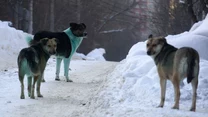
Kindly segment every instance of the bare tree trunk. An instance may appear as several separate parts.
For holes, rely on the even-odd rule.
[[[30,11],[29,20],[29,24],[28,33],[32,34],[33,32],[33,0],[30,0],[29,5],[29,13]]]
[[[54,0],[51,0],[50,7],[50,31],[54,31]]]
[[[18,9],[19,6],[18,1],[15,6],[15,11],[17,11],[17,13],[15,13],[15,24],[14,22],[15,26],[13,27],[19,28],[18,25],[19,27],[18,23],[19,25],[19,16],[18,11],[19,7]]]
[[[208,2],[208,0],[200,0],[200,4],[202,9],[201,13],[202,12],[201,20],[202,18],[203,20],[206,16],[208,12],[208,6],[207,8]]]
[[[81,11],[81,1],[79,0],[77,0],[77,22],[80,23]]]
[[[193,1],[191,0],[187,0],[188,7],[188,11],[191,17],[192,24],[197,23],[195,22],[199,22],[198,21],[193,9]]]

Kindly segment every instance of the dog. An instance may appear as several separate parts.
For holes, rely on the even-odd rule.
[[[192,84],[193,95],[192,98],[192,104],[190,110],[191,111],[195,111],[196,109],[196,104],[197,90],[198,84],[199,64],[199,56],[198,52],[194,49],[189,47],[183,47],[178,49],[171,45],[167,43],[166,39],[163,37],[154,37],[150,35],[146,45],[147,53],[147,55],[151,56],[153,59],[157,67],[158,74],[160,79],[161,95],[161,99],[160,103],[158,107],[163,107],[164,105],[166,89],[166,81],[169,80],[171,81],[174,87],[175,97],[175,103],[172,109],[179,109],[180,91],[180,85],[179,87],[180,81],[182,81],[186,76],[187,78],[187,82]]]
[[[64,76],[66,77],[66,81],[69,82],[73,82],[69,77],[68,75],[69,67],[72,56],[80,45],[83,39],[83,38],[87,36],[86,29],[86,25],[83,23],[78,24],[76,23],[70,23],[70,27],[62,32],[58,32],[42,31],[38,32],[35,34],[33,39],[27,39],[28,44],[31,45],[38,42],[43,38],[57,38],[59,42],[57,45],[56,62],[56,75],[55,80],[60,81],[59,75],[60,71],[61,62],[63,59],[64,63]],[[44,82],[44,77],[43,80]]]
[[[47,62],[50,57],[50,55],[52,55],[56,54],[57,42],[58,44],[57,39],[53,38],[52,39],[44,38],[45,39],[41,39],[41,41],[27,48],[22,49],[19,54],[18,57],[17,64],[18,62],[18,70],[19,80],[21,84],[21,94],[20,98],[23,99],[25,99],[24,90],[24,76],[27,75],[28,81],[28,96],[33,99],[35,99],[34,92],[36,82],[37,82],[37,86],[36,88],[38,97],[42,97],[44,96],[40,93],[41,79]],[[33,85],[32,82],[32,76],[33,78]],[[32,84],[32,89],[31,87]]]

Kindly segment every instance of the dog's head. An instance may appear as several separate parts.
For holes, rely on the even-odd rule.
[[[83,23],[78,24],[76,23],[70,23],[70,28],[73,34],[78,37],[86,37],[87,35],[86,29],[86,25]]]
[[[148,38],[148,40],[146,46],[147,51],[147,55],[152,56],[154,58],[161,50],[166,43],[167,45],[167,42],[165,38],[163,37],[153,37],[151,34]]]
[[[52,55],[56,54],[57,45],[58,41],[56,38],[48,39],[50,38],[43,38],[45,39],[41,39],[40,43],[43,45],[43,49],[49,54]]]

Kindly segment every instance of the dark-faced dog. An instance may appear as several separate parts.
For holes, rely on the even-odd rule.
[[[50,57],[50,55],[52,55],[56,54],[57,43],[57,39],[53,38],[52,39],[44,38],[39,42],[27,48],[22,49],[19,54],[18,59],[18,72],[19,78],[21,85],[21,94],[20,98],[23,99],[25,98],[24,91],[24,76],[27,75],[28,81],[28,96],[33,99],[35,98],[34,93],[35,85],[37,80],[37,88],[36,86],[37,92],[37,96],[39,97],[43,97],[40,92],[41,79],[47,62]],[[33,85],[32,82],[32,77],[33,79]],[[32,89],[31,87],[32,84]]]
[[[59,80],[57,81],[61,80],[59,79],[60,67],[62,59],[64,60],[64,76],[66,77],[66,81],[68,82],[72,82],[72,80],[70,80],[68,74],[70,61],[73,54],[74,54],[81,43],[83,39],[87,34],[85,31],[86,29],[86,25],[83,23],[78,24],[76,23],[70,23],[70,28],[69,28],[62,32],[56,32],[42,31],[38,32],[34,35],[34,39],[32,40],[27,40],[29,43],[31,45],[38,42],[43,38],[57,38],[59,42],[57,46],[56,61],[56,76],[55,80]]]
[[[171,45],[167,43],[165,38],[163,37],[157,37],[153,38],[152,36],[148,39],[146,47],[147,49],[147,54],[152,57],[157,67],[157,69],[160,79],[161,95],[161,99],[160,103],[158,107],[162,107],[164,106],[166,87],[166,83],[167,79],[172,81],[173,85],[174,85],[175,99],[175,103],[173,107],[171,108],[175,109],[179,109],[180,91],[180,85],[179,87],[180,81],[182,81],[186,76],[187,78],[187,82],[190,83],[191,81],[193,91],[192,104],[190,111],[195,111],[196,109],[196,100],[198,83],[199,65],[199,56],[198,52],[194,49],[189,47],[183,47],[178,49]]]

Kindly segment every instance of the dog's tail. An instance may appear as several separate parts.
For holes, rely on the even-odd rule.
[[[31,35],[27,35],[25,39],[28,45],[30,46],[33,39],[33,36]]]
[[[195,69],[196,65],[195,62],[197,58],[196,54],[197,56],[198,54],[194,51],[196,50],[190,49],[188,50],[187,61],[188,65],[187,74],[187,83],[190,83],[195,77]]]
[[[25,70],[23,71],[32,71],[32,73],[36,73],[35,74],[39,72],[39,67],[37,63],[39,62],[37,56],[35,52],[34,54],[34,51],[30,49],[26,48],[21,50],[19,55],[18,58],[18,64],[19,68],[21,65],[21,69]],[[29,66],[29,68],[25,67],[28,66]],[[26,72],[28,73],[30,72]]]

